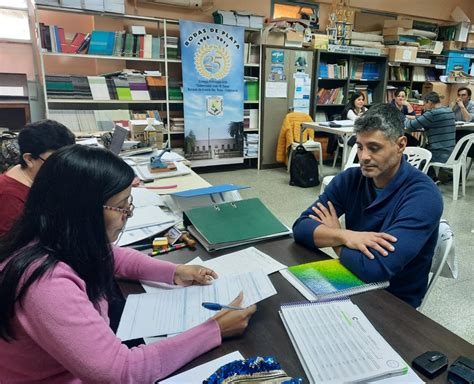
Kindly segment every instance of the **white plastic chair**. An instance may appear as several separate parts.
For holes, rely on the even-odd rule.
[[[359,163],[355,161],[357,153],[357,145],[353,145],[355,146],[352,146],[351,150],[348,155],[347,161],[344,167],[344,170],[349,169],[347,168],[355,167],[359,166]],[[325,176],[322,181],[321,185],[320,194],[322,194],[325,188],[332,180],[335,176],[333,175],[331,176]]]
[[[456,279],[458,275],[457,259],[455,258],[454,245],[454,234],[447,220],[441,219],[439,229],[439,234],[437,243],[433,257],[430,271],[431,275],[429,278],[427,291],[418,309],[420,312],[426,303],[427,299],[433,288],[435,283],[440,275],[442,276]]]
[[[428,166],[434,167],[437,177],[439,173],[439,168],[445,168],[452,169],[453,175],[453,200],[457,200],[459,185],[459,179],[461,175],[462,189],[462,193],[465,197],[466,182],[467,166],[466,162],[467,154],[474,140],[474,133],[465,136],[458,141],[448,159],[445,163],[437,162],[433,162]]]
[[[414,166],[426,174],[428,170],[432,156],[432,153],[428,150],[423,148],[417,147],[409,147],[407,146],[404,151],[404,153],[407,157],[407,162]]]
[[[334,155],[333,163],[332,167],[335,168],[337,160],[339,153],[340,148],[344,148],[344,146],[342,142],[340,141],[340,137],[338,137],[337,140],[337,144],[336,151]]]
[[[301,144],[307,151],[311,152],[318,151],[319,153],[318,167],[319,171],[319,178],[321,179],[323,176],[322,163],[323,165],[323,149],[321,143],[316,141],[310,140],[307,141]],[[289,172],[291,163],[292,153],[300,143],[296,142],[293,142],[290,149],[287,167],[287,171]]]

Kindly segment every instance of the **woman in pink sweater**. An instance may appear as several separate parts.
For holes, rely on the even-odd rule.
[[[107,314],[108,302],[112,297],[114,276],[150,280],[182,285],[203,284],[216,277],[214,272],[204,267],[179,265],[153,259],[133,250],[111,246],[122,230],[127,218],[133,214],[133,206],[130,200],[133,171],[120,158],[105,150],[76,145],[56,151],[45,163],[36,177],[25,206],[24,214],[0,246],[0,383],[151,383],[170,374],[194,358],[219,345],[222,337],[243,333],[256,307],[252,306],[242,311],[222,311],[204,323],[179,335],[154,344],[128,349],[111,331]],[[242,298],[241,294],[233,304],[239,304]]]

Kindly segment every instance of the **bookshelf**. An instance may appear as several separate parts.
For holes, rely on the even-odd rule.
[[[110,128],[104,121],[123,120],[140,118],[146,114],[153,115],[157,110],[164,123],[164,132],[168,146],[183,146],[184,141],[183,106],[181,90],[181,63],[178,46],[179,25],[177,20],[62,8],[54,6],[37,5],[35,12],[37,41],[41,68],[40,76],[45,102],[46,117],[59,120],[78,133],[90,130],[106,130]],[[117,77],[111,74],[118,73],[123,70],[150,71],[147,76],[127,77],[128,89],[126,97],[120,97],[118,83],[112,84]],[[89,54],[90,46],[101,44],[102,40],[93,38],[98,31],[112,39],[111,50]],[[102,84],[101,97],[94,93],[91,77],[99,80]],[[132,34],[131,26],[144,27],[146,36]],[[88,33],[90,37],[89,47],[81,50],[79,45],[85,41]],[[78,92],[75,85],[81,84],[83,89]],[[65,78],[72,76],[72,86]],[[56,87],[50,87],[56,81]]]
[[[340,114],[354,91],[362,92],[366,97],[367,105],[378,102],[383,102],[385,87],[387,58],[383,56],[370,56],[340,53],[324,51],[315,51],[316,66],[315,87],[315,95],[313,116],[320,116],[325,115],[327,119]]]
[[[411,92],[415,91],[421,94],[423,85],[426,82],[438,82],[440,75],[443,75],[446,65],[408,63],[388,62],[387,71],[387,84],[385,101],[390,102],[393,96],[394,91],[398,88],[403,88],[407,90],[407,95],[411,96]]]
[[[40,62],[40,77],[45,100],[46,117],[58,120],[77,132],[84,132],[110,129],[111,120],[139,119],[158,112],[164,123],[164,133],[168,147],[184,147],[184,127],[182,81],[182,65],[179,49],[179,21],[164,18],[129,15],[62,8],[57,6],[37,5],[35,11],[37,40]],[[247,88],[244,104],[244,134],[249,137],[250,150],[243,158],[251,164],[254,160],[259,166],[260,106],[260,89],[261,45],[252,42],[252,36],[261,34],[261,29],[245,28],[245,47],[244,74],[251,84]],[[146,78],[145,88],[136,87],[146,91],[140,95],[131,88],[130,95],[121,96],[123,84],[115,80],[113,73],[123,70],[152,71]],[[80,35],[91,35],[90,47],[97,30],[104,36],[103,45],[110,46],[108,51],[89,53],[89,49],[81,49]],[[146,48],[146,42],[132,40],[132,45],[127,45],[127,38],[137,39],[131,26],[145,27],[145,34],[152,40],[151,50]],[[97,98],[92,91],[92,82],[102,82],[102,97]],[[91,88],[90,92],[75,92],[78,84],[82,84],[82,89]],[[55,82],[60,82],[52,92],[51,84]],[[61,88],[72,89],[72,92],[62,92]],[[50,41],[45,43],[47,29]],[[148,82],[149,77],[154,78],[152,83]],[[80,43],[72,44],[78,38]],[[160,45],[156,50],[154,43]],[[106,77],[105,83],[100,77]],[[71,76],[72,82],[66,81]]]

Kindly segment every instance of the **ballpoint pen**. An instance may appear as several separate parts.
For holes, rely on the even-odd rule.
[[[205,308],[209,310],[218,311],[223,309],[236,310],[242,310],[246,308],[220,304],[216,303],[208,302],[203,302],[202,305]]]

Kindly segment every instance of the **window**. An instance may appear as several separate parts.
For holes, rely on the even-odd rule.
[[[290,18],[306,20],[310,20],[310,28],[315,29],[319,29],[319,4],[315,4],[311,2],[300,1],[278,0],[273,0],[272,5],[271,14],[273,19],[280,18]]]
[[[27,0],[0,0],[0,39],[11,41],[23,41],[27,42],[31,40],[29,23],[27,5]]]

